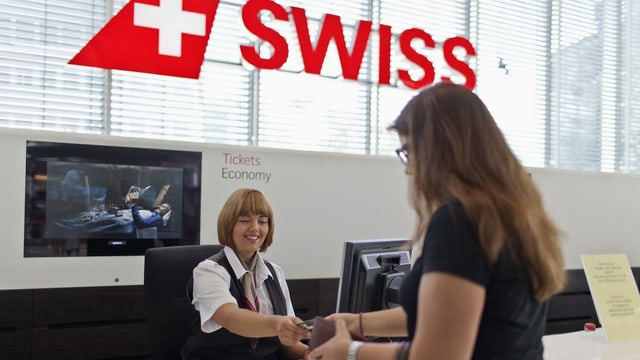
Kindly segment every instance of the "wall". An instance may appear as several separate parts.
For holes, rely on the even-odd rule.
[[[239,187],[247,186],[261,189],[273,205],[276,217],[276,239],[266,256],[284,268],[289,279],[334,278],[339,276],[343,241],[351,239],[386,238],[405,238],[411,235],[414,217],[407,201],[406,180],[402,165],[395,157],[365,156],[174,142],[169,143],[146,140],[72,134],[5,130],[0,131],[0,162],[3,166],[4,201],[0,203],[0,228],[4,229],[0,244],[0,289],[16,289],[124,285],[142,285],[143,256],[101,257],[23,258],[25,146],[26,140],[73,142],[93,144],[203,151],[201,243],[217,243],[215,221],[219,210],[229,193]],[[640,176],[577,172],[546,169],[530,169],[543,194],[548,209],[565,233],[565,254],[568,268],[580,268],[580,253],[627,253],[632,266],[640,266],[640,247],[634,243],[640,231],[640,222],[633,221],[633,216],[640,213],[640,203],[633,200],[640,198]],[[224,154],[260,158],[260,166],[232,165]],[[254,180],[228,179],[228,170],[241,170],[262,173],[262,178]]]
[[[637,219],[640,213],[640,176],[636,175],[573,171],[550,169],[530,169],[542,193],[548,211],[564,233],[563,241],[567,268],[582,268],[579,254],[618,253],[626,253],[631,266],[640,266],[640,223]]]
[[[276,225],[274,245],[267,251],[267,256],[286,270],[289,279],[338,277],[341,262],[342,242],[347,239],[401,237],[405,238],[411,233],[412,214],[406,200],[406,182],[401,163],[394,157],[382,157],[310,153],[246,147],[220,146],[189,143],[158,143],[157,141],[96,136],[4,131],[0,133],[0,162],[5,168],[2,182],[5,186],[6,198],[0,204],[0,219],[4,237],[0,242],[0,289],[125,285],[142,284],[143,262],[142,256],[105,257],[23,258],[24,186],[26,139],[155,148],[168,147],[181,150],[203,151],[201,243],[217,243],[216,226],[217,213],[229,194],[238,187],[253,187],[263,191],[274,209]],[[258,172],[264,175],[259,180],[237,180],[228,178],[228,172],[235,170]],[[230,157],[240,155],[260,161],[260,166],[231,165]]]

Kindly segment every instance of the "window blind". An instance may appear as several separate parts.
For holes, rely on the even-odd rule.
[[[553,75],[551,79],[552,99],[551,104],[550,129],[551,137],[549,143],[550,150],[549,165],[555,167],[600,171],[612,171],[616,140],[616,127],[619,122],[617,105],[619,97],[619,80],[616,74],[619,55],[619,42],[617,38],[619,3],[607,1],[594,2],[587,0],[555,3],[554,11],[556,15],[552,24],[551,70]]]
[[[89,1],[73,0],[57,1],[35,0],[3,1],[0,6],[0,126],[9,127],[91,133],[101,133],[104,128],[104,95],[105,77],[101,69],[80,70],[66,63],[105,20],[105,1]]]
[[[303,72],[304,68],[298,37],[290,14],[290,21],[271,24],[287,39],[289,46],[289,58],[283,67],[283,71],[260,71],[258,79],[258,145],[263,146],[305,150],[330,151],[365,154],[370,153],[369,106],[370,99],[369,70],[371,51],[367,51],[361,66],[358,81],[346,80],[342,79],[342,72],[335,41],[329,45],[321,71],[322,76],[310,75]],[[361,0],[348,2],[336,1],[323,2],[291,1],[287,5],[305,9],[309,35],[314,48],[321,28],[321,20],[325,14],[339,15],[342,25],[346,44],[350,52],[357,21],[370,19],[370,2]]]
[[[401,32],[409,28],[421,28],[433,36],[437,48],[423,50],[436,69],[436,79],[443,75],[461,78],[444,63],[440,46],[450,36],[469,37],[478,54],[466,60],[477,74],[476,93],[486,102],[512,148],[525,165],[599,171],[640,173],[640,83],[638,79],[640,36],[640,0],[575,0],[571,1],[499,0],[385,0],[331,1],[279,0],[290,13],[293,6],[305,9],[311,41],[315,41],[324,14],[340,15],[348,47],[358,20],[372,20],[374,24],[357,81],[342,79],[338,54],[331,42],[320,76],[305,74],[293,21],[269,21],[266,14],[262,20],[283,35],[289,43],[290,57],[281,70],[257,70],[241,59],[239,44],[252,44],[266,55],[272,48],[245,29],[241,19],[242,0],[222,0],[220,4],[199,80],[191,80],[67,65],[67,63],[127,0],[4,0],[0,6],[0,126],[176,140],[393,156],[399,140],[385,129],[416,91],[404,87],[396,77],[397,69],[407,69],[417,77],[421,70],[403,56],[396,43]],[[391,86],[377,84],[379,63],[378,24],[392,26]]]
[[[391,26],[394,37],[392,46],[391,73],[393,86],[379,86],[375,88],[374,112],[376,116],[372,118],[373,137],[377,140],[377,154],[395,155],[394,149],[399,146],[397,135],[386,129],[393,122],[405,104],[417,91],[406,87],[398,83],[397,76],[398,69],[405,69],[410,71],[414,77],[419,77],[423,75],[421,70],[416,69],[416,65],[407,61],[398,48],[398,38],[401,32],[413,28],[419,28],[430,34],[436,43],[436,50],[419,51],[433,63],[437,79],[442,75],[451,76],[450,71],[444,62],[441,47],[442,42],[450,37],[457,36],[468,37],[468,5],[466,0],[442,0],[425,2],[417,0],[412,1],[398,0],[380,0],[376,14],[380,23]],[[419,49],[425,45],[417,43],[415,49]]]
[[[250,95],[251,72],[241,65],[238,45],[243,39],[239,30],[240,6],[222,1],[218,8],[215,21],[199,79],[197,80],[113,70],[110,103],[110,131],[111,135],[155,138],[160,139],[246,145],[250,139],[249,122],[251,110]],[[123,6],[125,2],[119,2],[119,7]]]
[[[625,172],[640,173],[640,72],[633,69],[640,69],[640,20],[640,1],[636,0],[626,1],[627,6],[621,7],[621,49],[621,66],[620,70],[621,92],[621,115],[624,120],[620,123],[620,139],[616,153],[620,155],[617,160],[618,171]]]
[[[484,101],[500,127],[510,146],[523,163],[529,166],[545,166],[547,121],[546,101],[548,74],[547,68],[549,11],[547,2],[535,0],[524,0],[516,2],[507,2],[494,0],[475,1],[470,13],[472,26],[470,36],[477,49],[477,93]]]

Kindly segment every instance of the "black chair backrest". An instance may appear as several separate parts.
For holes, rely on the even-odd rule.
[[[191,331],[191,323],[193,316],[193,308],[187,297],[187,282],[191,279],[193,270],[198,263],[221,250],[224,246],[220,245],[206,244],[208,245],[196,245],[174,246],[147,249],[145,253],[144,268],[144,288],[145,306],[153,360],[179,360],[181,348],[185,342]]]

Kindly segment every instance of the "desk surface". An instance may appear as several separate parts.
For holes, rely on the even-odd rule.
[[[544,355],[544,360],[640,360],[640,340],[607,343],[602,328],[599,328],[594,331],[582,331],[552,335],[543,336],[543,342],[545,350]]]

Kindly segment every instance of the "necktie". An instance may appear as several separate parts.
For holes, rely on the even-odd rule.
[[[245,300],[250,309],[258,313],[260,312],[260,307],[256,290],[255,281],[255,261],[252,267],[253,271],[249,270],[244,274],[243,279],[243,288],[245,296]],[[258,338],[251,338],[251,344],[252,350],[256,348],[258,342]]]
[[[255,276],[251,271],[247,271],[243,277],[243,288],[245,296],[245,299],[248,305],[251,310],[260,313],[260,308],[258,299],[255,287]]]

